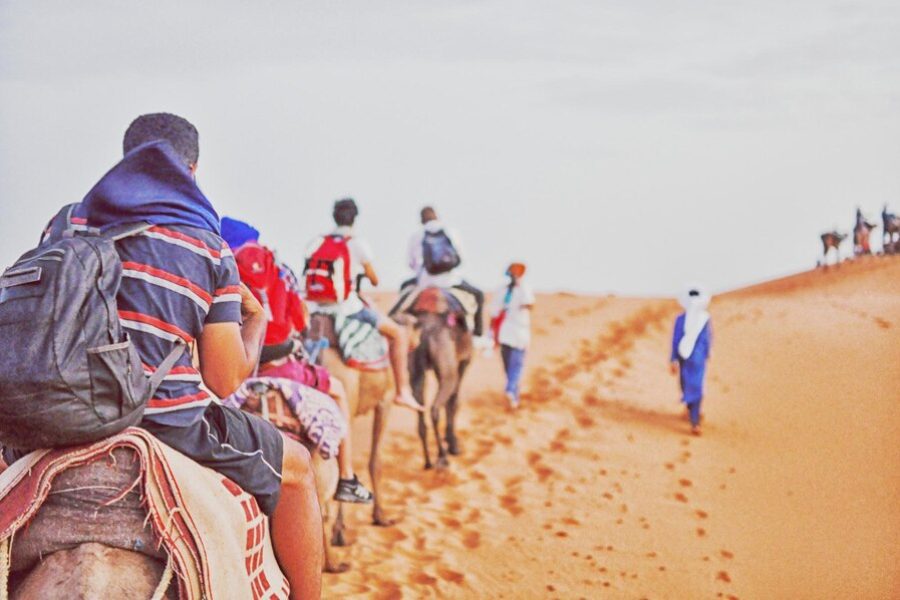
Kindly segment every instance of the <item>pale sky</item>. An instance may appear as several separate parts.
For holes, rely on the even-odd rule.
[[[79,200],[121,155],[121,137],[132,118],[144,112],[175,112],[196,123],[202,139],[198,182],[221,213],[250,221],[263,232],[263,239],[299,268],[306,241],[329,228],[332,200],[351,194],[361,206],[359,233],[371,241],[387,289],[404,279],[406,240],[417,226],[418,208],[429,203],[465,238],[468,278],[487,289],[498,285],[510,259],[525,260],[538,289],[627,294],[674,294],[688,281],[702,281],[717,291],[813,266],[820,251],[819,233],[836,226],[849,230],[857,203],[874,219],[886,201],[900,213],[900,3],[893,1],[542,2],[517,0],[433,2],[168,1],[0,0],[0,268],[36,243],[40,229],[61,204]]]

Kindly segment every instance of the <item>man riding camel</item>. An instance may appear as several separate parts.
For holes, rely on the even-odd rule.
[[[309,453],[300,443],[282,435],[272,424],[242,411],[220,405],[209,392],[223,399],[233,393],[257,366],[267,321],[263,307],[241,282],[233,255],[220,235],[220,220],[213,207],[194,181],[199,152],[198,132],[190,122],[174,114],[160,113],[139,116],[128,128],[123,139],[124,158],[99,181],[80,204],[63,208],[45,232],[45,240],[73,229],[94,227],[102,229],[146,221],[151,228],[115,243],[124,268],[117,298],[120,319],[147,370],[152,373],[177,343],[196,343],[200,368],[193,367],[190,353],[183,354],[147,405],[141,426],[170,447],[232,480],[255,498],[261,510],[271,517],[271,534],[278,561],[291,586],[292,598],[320,598],[323,557],[321,515]],[[17,458],[16,452],[6,448],[5,459]]]
[[[302,299],[289,283],[288,277],[294,277],[290,269],[277,261],[274,251],[259,243],[259,231],[243,221],[226,217],[222,218],[222,235],[234,253],[242,281],[262,304],[268,319],[264,344],[261,354],[259,372],[259,377],[284,378],[317,390],[331,397],[338,406],[346,422],[351,422],[346,392],[340,380],[332,379],[325,368],[297,358],[297,353],[303,349],[299,336],[307,327],[306,308]],[[355,473],[352,464],[352,437],[349,432],[341,440],[337,455],[340,477],[334,499],[341,502],[358,503],[372,503],[372,493],[362,485]]]
[[[484,295],[482,291],[466,281],[462,276],[463,254],[463,247],[459,236],[455,229],[445,227],[438,217],[434,208],[427,206],[420,211],[422,228],[411,236],[408,246],[408,263],[415,276],[402,284],[401,297],[392,312],[401,312],[407,309],[407,304],[412,302],[417,291],[430,287],[460,290],[474,298],[476,304],[472,334],[479,338],[483,333],[483,315]]]
[[[408,367],[409,338],[405,329],[392,319],[382,314],[361,297],[359,288],[362,280],[368,279],[373,286],[378,286],[379,279],[373,265],[373,254],[367,241],[356,235],[354,227],[359,211],[353,198],[345,198],[335,202],[332,214],[336,227],[332,232],[313,241],[307,249],[305,273],[306,288],[305,293],[311,311],[329,314],[336,310],[344,317],[358,320],[375,328],[388,339],[391,369],[394,375],[395,391],[394,403],[419,412],[424,409],[415,401],[410,387]]]

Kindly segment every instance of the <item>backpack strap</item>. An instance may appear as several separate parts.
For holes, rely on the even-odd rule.
[[[153,226],[150,222],[138,222],[125,224],[112,227],[102,232],[103,237],[116,241],[137,235],[145,231]]]
[[[149,396],[152,397],[155,393],[165,377],[166,377],[185,351],[186,345],[183,341],[179,340],[148,380],[149,388]]]

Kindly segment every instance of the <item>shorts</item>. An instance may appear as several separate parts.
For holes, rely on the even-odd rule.
[[[301,361],[290,357],[285,363],[275,366],[260,369],[259,376],[264,377],[275,377],[289,379],[327,394],[331,391],[330,373],[324,367],[312,364],[306,361]]]
[[[188,427],[173,427],[144,421],[141,426],[162,442],[203,465],[230,479],[248,493],[254,496],[262,512],[271,517],[281,492],[284,443],[281,433],[269,422],[248,413],[213,402],[207,408],[201,419]]]
[[[381,315],[375,310],[367,306],[348,317],[368,324],[377,329],[382,319]]]

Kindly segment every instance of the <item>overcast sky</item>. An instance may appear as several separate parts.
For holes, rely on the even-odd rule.
[[[629,294],[673,294],[687,281],[702,281],[718,291],[815,265],[821,232],[836,226],[849,229],[857,203],[873,218],[887,201],[900,213],[900,3],[893,1],[541,2],[520,0],[431,2],[172,1],[0,0],[0,267],[35,244],[38,232],[59,205],[78,200],[121,155],[121,136],[132,118],[144,112],[173,111],[196,123],[201,135],[199,183],[221,213],[254,222],[267,242],[298,266],[307,240],[328,228],[332,200],[351,194],[361,206],[359,232],[371,241],[386,287],[405,277],[405,247],[422,204],[432,204],[466,241],[468,277],[476,284],[493,288],[511,258],[527,261],[536,288]]]

